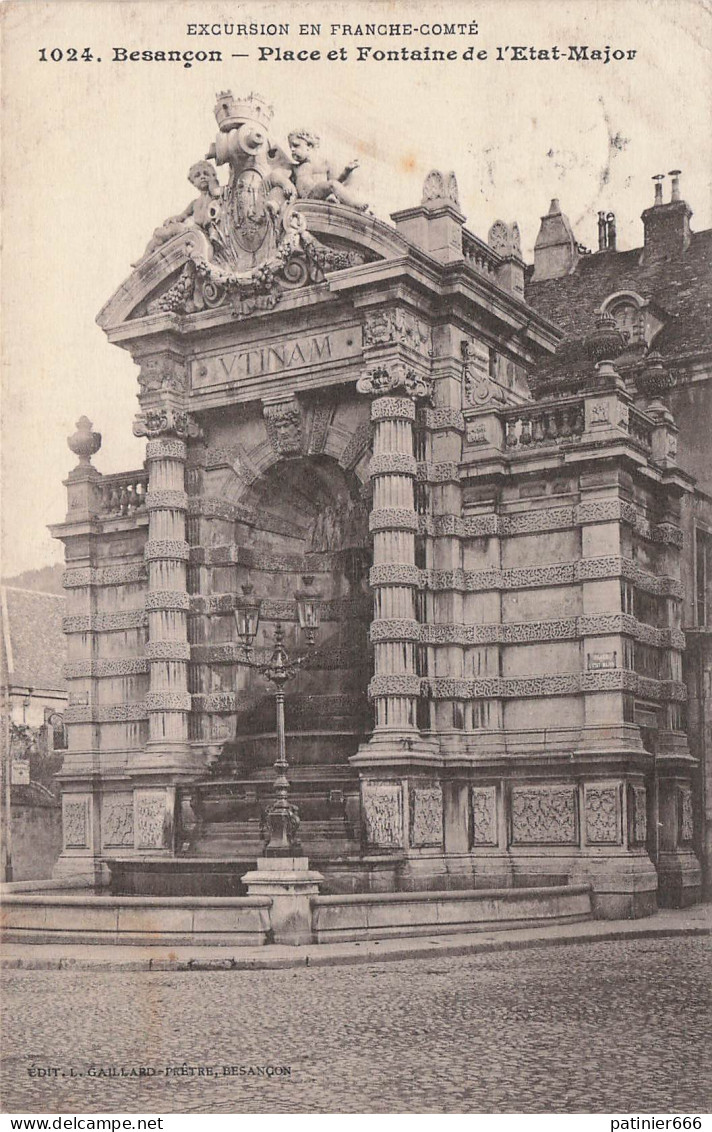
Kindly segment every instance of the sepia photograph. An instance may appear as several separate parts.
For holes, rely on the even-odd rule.
[[[479,1114],[482,1119],[601,1114],[601,1129],[701,1129],[710,1110],[712,814],[712,18],[709,0],[238,0],[12,0],[0,5],[2,368],[0,1099],[3,1127],[182,1129],[234,1114]]]

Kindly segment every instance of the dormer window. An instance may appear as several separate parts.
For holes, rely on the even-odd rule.
[[[615,320],[619,330],[625,334],[627,342],[630,345],[643,341],[643,322],[640,309],[632,303],[624,300],[607,308],[608,312]]]
[[[620,331],[625,334],[628,347],[642,346],[649,347],[664,323],[654,314],[650,303],[635,292],[619,292],[608,297],[602,305],[602,310],[613,317]]]

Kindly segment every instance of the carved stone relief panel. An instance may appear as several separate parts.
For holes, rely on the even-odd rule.
[[[101,822],[103,847],[134,847],[134,809],[133,794],[129,792],[105,794],[102,799],[102,817]]]
[[[394,343],[403,344],[420,353],[427,355],[430,349],[430,328],[414,314],[401,308],[370,311],[366,313],[363,329],[363,343],[366,348]]]
[[[584,789],[584,800],[586,839],[588,844],[620,844],[622,839],[621,810],[621,787],[616,782],[606,784],[585,784]]]
[[[497,820],[497,791],[495,785],[479,787],[472,787],[471,792],[473,822],[472,827],[473,832],[472,839],[474,847],[481,846],[494,846],[498,844]]]
[[[65,849],[91,849],[90,811],[91,795],[64,795],[63,800],[62,817],[63,821],[63,843]]]
[[[168,820],[166,791],[162,790],[136,790],[135,795],[135,813],[136,847],[141,849],[161,849],[167,846],[167,832]]]
[[[413,847],[434,846],[441,846],[443,839],[443,801],[441,788],[439,784],[424,786],[412,786],[410,795],[411,817],[410,840]]]
[[[645,845],[647,838],[647,792],[644,785],[631,785],[629,793],[630,821],[630,841],[636,845]]]
[[[387,847],[402,847],[404,843],[404,822],[402,786],[399,782],[366,780],[362,784],[362,799],[366,839],[368,846]]]
[[[678,792],[679,804],[679,842],[683,844],[692,842],[694,835],[694,825],[693,802],[692,793],[690,787],[680,787]]]
[[[511,796],[511,821],[512,843],[517,845],[536,844],[550,844],[573,845],[578,844],[577,792],[574,786],[529,786],[513,788]]]

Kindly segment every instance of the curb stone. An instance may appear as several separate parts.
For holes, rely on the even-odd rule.
[[[271,948],[267,946],[249,954],[190,956],[170,958],[130,957],[131,947],[116,948],[128,954],[103,958],[96,955],[96,948],[89,948],[92,954],[45,956],[31,954],[32,944],[22,945],[23,955],[0,955],[0,970],[25,971],[53,970],[76,971],[80,970],[162,972],[273,970],[306,967],[346,965],[428,958],[435,955],[451,957],[599,942],[672,938],[684,936],[703,937],[712,935],[712,926],[700,921],[696,922],[681,924],[655,924],[625,927],[612,924],[609,930],[597,928],[593,930],[552,934],[530,930],[526,933],[504,932],[480,937],[476,934],[431,940],[416,937],[393,946],[391,941],[367,941],[342,944],[281,948],[278,954],[270,954]]]

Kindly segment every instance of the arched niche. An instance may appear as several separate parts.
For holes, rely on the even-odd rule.
[[[372,556],[368,524],[368,506],[363,486],[353,470],[344,470],[333,456],[319,455],[280,460],[267,468],[242,499],[249,508],[249,521],[235,521],[235,565],[230,577],[238,601],[246,584],[261,603],[260,623],[255,644],[255,659],[267,660],[273,647],[275,625],[282,624],[289,652],[306,652],[306,642],[298,624],[295,593],[305,589],[305,579],[313,579],[308,587],[322,596],[322,615],[316,642],[297,677],[286,686],[286,718],[289,762],[296,778],[333,774],[332,768],[347,768],[348,760],[372,725],[366,692],[372,669],[369,642],[372,601],[367,578]],[[274,687],[255,670],[236,663],[233,672],[224,672],[220,678],[237,692],[234,739],[225,746],[223,758],[233,759],[239,777],[270,777],[275,755]]]

